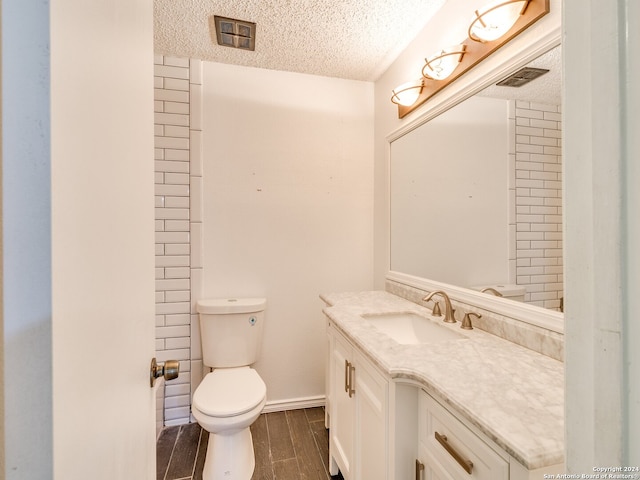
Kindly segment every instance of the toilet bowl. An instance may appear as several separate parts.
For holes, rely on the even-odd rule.
[[[203,475],[204,480],[232,479],[236,480],[250,480],[254,469],[255,461],[250,426],[259,416],[266,402],[266,386],[256,371],[248,367],[218,369],[206,375],[194,394],[192,412],[201,427],[210,433]]]
[[[194,392],[192,404],[192,414],[201,427],[209,432],[209,437],[202,480],[251,480],[255,465],[254,452],[250,427],[259,416],[266,402],[266,385],[257,372],[249,366],[257,359],[262,328],[265,299],[223,300],[198,301],[197,308],[200,315],[201,337],[203,348],[203,363],[214,370],[206,375]]]

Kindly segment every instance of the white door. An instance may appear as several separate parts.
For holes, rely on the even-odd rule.
[[[13,69],[3,69],[3,83],[12,91],[11,102],[4,102],[3,115],[10,111],[11,124],[3,125],[3,132],[23,121],[23,129],[11,128],[11,148],[3,150],[3,166],[25,164],[22,174],[3,178],[4,185],[11,185],[11,196],[2,210],[15,216],[3,219],[3,227],[19,227],[21,233],[5,232],[24,264],[13,265],[18,257],[11,257],[11,270],[35,274],[19,285],[5,275],[2,291],[19,290],[22,305],[14,305],[3,320],[3,327],[15,327],[16,334],[4,337],[5,346],[23,362],[1,380],[7,399],[5,415],[15,414],[4,430],[6,470],[0,476],[13,479],[53,478],[57,480],[103,479],[134,480],[155,478],[154,394],[149,384],[149,365],[154,353],[153,66],[152,0],[58,0],[38,3],[3,0],[3,26],[16,25],[3,30],[3,60],[15,60]],[[33,312],[32,304],[41,306],[30,330],[28,314]],[[20,384],[12,384],[14,373]]]
[[[54,0],[50,5],[51,53],[51,162],[53,407],[53,459],[55,480],[138,480],[155,478],[155,397],[149,383],[149,366],[154,353],[155,296],[153,109],[153,58],[152,1],[144,0]]]

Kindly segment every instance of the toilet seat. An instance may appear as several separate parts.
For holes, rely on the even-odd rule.
[[[263,401],[266,395],[266,385],[256,371],[249,367],[242,367],[238,368],[229,368],[217,369],[206,375],[194,393],[193,404],[203,414],[216,417],[228,417],[240,415],[253,409]]]

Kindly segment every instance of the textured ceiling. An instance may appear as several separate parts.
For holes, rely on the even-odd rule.
[[[163,0],[154,0],[154,49],[159,54],[199,59],[223,63],[357,80],[374,81],[384,72],[397,56],[420,31],[446,0]],[[557,47],[533,62],[528,66],[550,69],[548,73],[520,88],[491,86],[479,94],[485,96],[557,104],[561,104],[561,48]],[[245,51],[217,45],[209,29],[209,19],[213,14],[257,23],[255,51]]]
[[[224,63],[366,81],[375,81],[424,26],[431,17],[446,0],[169,0],[154,0],[154,43],[155,53]],[[212,39],[209,29],[209,18],[213,14],[257,23],[256,46],[254,53],[217,45]]]

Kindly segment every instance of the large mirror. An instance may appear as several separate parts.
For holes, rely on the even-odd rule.
[[[492,85],[434,118],[394,140],[390,143],[390,270],[478,291],[488,286],[518,286],[500,290],[532,306],[561,311],[563,306],[562,223],[561,90],[561,47],[557,46],[528,64],[528,70],[518,70],[510,82],[518,86]],[[529,78],[546,71],[535,79]]]

